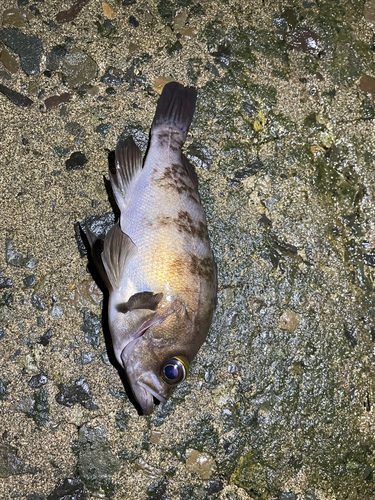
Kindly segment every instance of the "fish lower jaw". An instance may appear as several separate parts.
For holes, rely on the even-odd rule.
[[[147,391],[154,397],[158,400],[159,400],[161,404],[165,404],[167,400],[162,396],[152,389],[146,384],[142,382],[138,382],[138,383],[141,387]]]

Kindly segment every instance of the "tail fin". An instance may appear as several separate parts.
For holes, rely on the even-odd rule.
[[[165,86],[158,102],[152,126],[151,134],[158,128],[171,128],[180,131],[183,145],[186,139],[188,130],[194,114],[197,95],[197,90],[193,87],[186,87],[176,82],[170,82]]]

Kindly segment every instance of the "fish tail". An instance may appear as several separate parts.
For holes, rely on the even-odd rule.
[[[185,141],[194,113],[197,96],[197,90],[193,87],[186,87],[176,82],[171,82],[164,86],[163,91],[157,105],[154,119],[152,124],[151,135],[158,129],[173,129],[179,131],[181,135],[182,145]]]

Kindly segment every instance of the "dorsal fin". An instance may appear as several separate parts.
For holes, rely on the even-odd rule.
[[[117,222],[107,234],[104,241],[104,250],[102,254],[102,260],[109,281],[113,288],[118,290],[120,287],[121,279],[124,273],[126,267],[129,261],[137,252],[137,248],[136,246],[129,236],[122,232]]]
[[[127,137],[122,133],[117,143],[115,153],[115,173],[109,171],[109,176],[113,192],[120,211],[125,207],[125,200],[126,192],[135,174],[142,169],[142,154],[139,148],[135,143],[132,136]]]
[[[120,304],[115,308],[120,312],[125,312],[138,309],[146,309],[155,311],[157,307],[163,296],[162,292],[155,294],[152,292],[145,291],[137,293],[130,297],[128,301],[124,304]]]
[[[184,167],[197,192],[198,192],[198,178],[194,167],[189,161],[183,153],[181,153],[182,164]]]

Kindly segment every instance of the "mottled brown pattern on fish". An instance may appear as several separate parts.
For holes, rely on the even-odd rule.
[[[179,233],[185,233],[192,237],[196,237],[204,241],[207,237],[207,230],[205,225],[203,222],[199,221],[195,223],[187,211],[179,211],[177,219],[173,217],[167,216],[157,216],[155,219],[159,224],[164,226],[171,225],[175,225]]]
[[[199,197],[197,193],[195,188],[191,186],[191,182],[187,173],[181,165],[174,163],[164,169],[162,176],[157,176],[158,172],[155,168],[153,171],[152,182],[162,187],[175,190],[179,194],[186,194],[189,199],[195,203],[199,203]]]
[[[179,131],[171,129],[164,129],[156,132],[157,139],[161,147],[169,147],[173,151],[177,151],[181,149],[183,142],[181,139],[181,134]]]
[[[208,280],[213,280],[214,276],[213,261],[212,257],[200,258],[193,254],[189,254],[190,260],[188,264],[190,272],[194,275],[197,275],[202,278]]]

